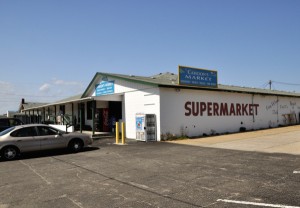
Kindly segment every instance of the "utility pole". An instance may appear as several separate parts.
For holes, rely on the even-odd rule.
[[[269,84],[268,82],[269,85],[269,89],[272,90],[272,80],[269,80]]]

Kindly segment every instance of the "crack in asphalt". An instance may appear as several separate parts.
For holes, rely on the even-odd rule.
[[[84,167],[74,163],[66,161],[56,157],[51,157],[59,161],[67,164],[72,165],[81,169],[83,169],[94,174],[96,174],[104,177],[110,180],[112,180],[121,183],[125,185],[130,186],[135,188],[158,196],[161,197],[175,201],[188,205],[196,207],[204,208],[204,206],[202,206],[182,200],[171,197],[172,196],[164,195],[160,194],[154,191],[149,190],[138,185],[136,185],[132,183],[123,181],[106,175],[90,169]]]

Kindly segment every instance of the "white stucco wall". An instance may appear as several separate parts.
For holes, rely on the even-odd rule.
[[[161,114],[161,133],[164,134],[168,133],[175,134],[178,136],[184,135],[191,136],[201,136],[205,134],[209,135],[218,133],[235,132],[239,131],[240,127],[244,127],[248,130],[275,127],[286,124],[284,120],[283,114],[297,113],[297,122],[299,118],[298,116],[300,109],[300,98],[255,95],[238,93],[220,92],[200,90],[181,89],[180,92],[170,88],[161,88],[160,92]],[[228,105],[228,115],[219,115],[221,103]],[[203,111],[201,116],[196,107],[192,113],[192,103],[200,108],[201,101],[207,109]],[[232,103],[234,108],[230,115],[230,107]],[[250,113],[249,105],[251,105],[252,111]],[[216,105],[216,114],[214,110],[214,105]],[[243,113],[242,105],[246,109]],[[245,115],[248,114],[252,114],[254,115]]]
[[[149,88],[145,90],[141,91],[134,91],[126,93],[125,94],[124,98],[125,104],[125,109],[126,131],[126,137],[129,138],[135,139],[136,137],[136,114],[154,114],[156,115],[157,123],[157,140],[160,141],[160,103],[159,88],[154,87],[156,88]]]

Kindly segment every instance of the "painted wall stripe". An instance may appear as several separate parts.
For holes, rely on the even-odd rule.
[[[241,201],[231,200],[221,199],[216,200],[219,202],[231,203],[238,204],[250,205],[259,206],[267,207],[282,208],[300,208],[300,207],[296,206],[281,205],[277,204],[273,204],[259,203],[253,202]]]

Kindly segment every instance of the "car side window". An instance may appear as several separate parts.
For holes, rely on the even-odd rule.
[[[55,129],[49,127],[39,126],[38,128],[39,134],[40,136],[53,135],[57,135],[59,132]]]
[[[22,128],[15,131],[10,134],[13,137],[24,137],[37,136],[36,130],[35,127],[25,127],[27,128]]]

